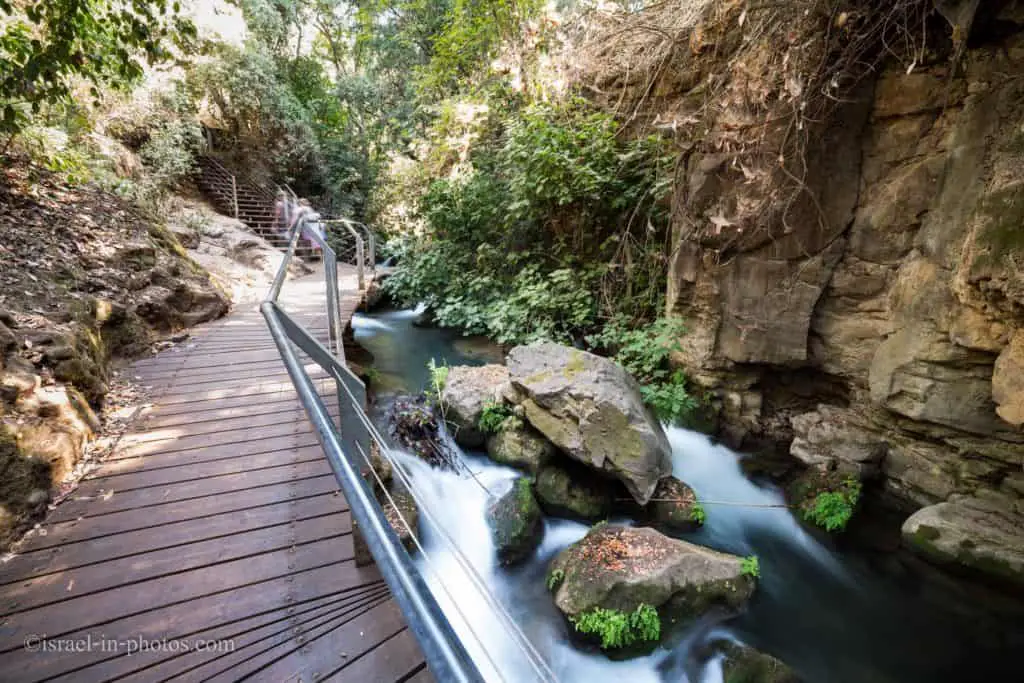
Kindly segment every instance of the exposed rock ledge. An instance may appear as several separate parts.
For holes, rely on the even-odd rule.
[[[1024,106],[1024,29],[1024,5],[998,2],[981,23],[999,22],[999,32],[977,31],[955,68],[946,56],[905,69],[885,69],[812,135],[821,145],[808,153],[808,183],[783,220],[766,212],[742,213],[760,186],[745,175],[748,169],[714,145],[734,128],[709,122],[708,136],[681,164],[675,191],[673,223],[676,238],[669,278],[668,308],[688,321],[689,330],[675,359],[714,398],[731,445],[754,449],[770,443],[809,466],[877,478],[886,497],[909,511],[949,500],[949,506],[930,508],[927,517],[942,513],[944,533],[979,534],[978,547],[1021,542],[1014,534],[984,535],[979,511],[952,495],[981,500],[996,491],[1020,504],[1021,490],[1011,485],[1024,463]],[[684,120],[703,80],[678,78],[654,87],[663,97],[646,112],[663,120]],[[720,123],[743,119],[744,111],[726,104],[718,114]],[[719,236],[714,217],[725,217],[732,225]],[[996,528],[1021,528],[1020,520],[1012,516]],[[723,65],[723,78],[747,78]]]
[[[982,497],[953,496],[949,501],[926,507],[913,514],[903,525],[904,540],[908,547],[931,561],[997,577],[1020,588],[1024,586],[1024,504],[1007,496],[989,493]]]

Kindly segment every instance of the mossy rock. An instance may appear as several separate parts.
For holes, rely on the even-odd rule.
[[[69,383],[79,390],[91,405],[99,405],[107,391],[107,386],[100,373],[99,367],[89,359],[80,356],[62,361],[55,366],[53,370],[54,377],[58,380]]]
[[[44,511],[49,498],[48,494],[51,484],[51,469],[48,463],[40,458],[28,456],[20,449],[17,441],[4,425],[0,422],[0,548],[5,547],[15,539],[22,529]]]
[[[530,479],[526,478],[518,478],[510,491],[497,500],[487,511],[487,518],[500,563],[506,566],[516,564],[529,558],[539,545],[543,537],[543,517],[541,509],[534,497]]]
[[[587,468],[562,458],[558,463],[544,466],[538,473],[535,486],[536,494],[542,508],[549,515],[591,522],[606,518],[612,511],[614,488],[611,482],[600,477]]]
[[[1024,587],[1024,516],[1017,512],[1017,498],[993,492],[982,492],[977,496],[953,496],[947,501],[923,508],[917,511],[904,522],[902,532],[904,544],[916,554],[933,563],[963,574],[985,579],[997,585],[1003,585],[1012,590],[1019,591]]]
[[[790,668],[779,659],[750,647],[734,643],[727,643],[720,647],[724,655],[722,666],[723,683],[801,683],[800,677]]]
[[[664,531],[684,533],[694,531],[703,524],[703,508],[699,506],[695,492],[685,483],[674,477],[667,477],[660,481],[651,500],[646,508],[647,520],[651,525]]]
[[[571,621],[598,608],[630,614],[643,604],[658,609],[663,639],[674,625],[688,622],[712,609],[734,612],[741,609],[756,589],[756,579],[744,572],[741,558],[669,537],[649,527],[626,527],[606,524],[596,526],[582,539],[560,553],[550,565],[548,575],[562,578],[554,591],[556,607]]]
[[[125,357],[134,357],[146,351],[149,347],[152,341],[149,328],[135,313],[127,313],[118,318],[110,320],[101,327],[101,335],[110,354]]]
[[[534,475],[555,456],[555,449],[552,443],[531,427],[524,424],[519,418],[513,417],[505,420],[498,432],[487,437],[486,446],[489,457],[498,463],[525,470]]]

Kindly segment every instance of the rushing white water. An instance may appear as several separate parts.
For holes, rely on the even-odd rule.
[[[566,683],[611,680],[620,677],[631,682],[686,681],[687,653],[697,639],[708,638],[713,624],[699,624],[668,650],[662,648],[645,657],[615,663],[600,654],[582,651],[569,642],[565,622],[555,609],[545,585],[546,568],[555,554],[582,537],[589,527],[569,520],[547,520],[544,540],[532,559],[523,566],[510,569],[499,567],[484,512],[489,502],[507,491],[518,472],[477,455],[463,455],[473,475],[439,471],[411,455],[399,454],[399,461],[411,479],[422,510],[420,530],[427,556],[419,559],[424,577],[455,629],[489,681],[531,681],[530,663],[476,584],[483,584],[503,606],[560,680]],[[694,487],[700,499],[708,501],[706,526],[690,539],[742,554],[755,552],[750,540],[751,533],[768,531],[781,542],[794,543],[834,573],[840,569],[830,554],[803,531],[784,506],[780,492],[752,484],[740,470],[737,455],[695,433],[669,427],[667,431],[673,450],[674,473]],[[720,665],[713,659],[701,670],[689,664],[693,683],[714,683],[721,680]]]
[[[961,612],[964,596],[929,584],[890,553],[832,552],[806,533],[786,508],[779,490],[750,482],[738,467],[742,457],[696,433],[668,428],[676,476],[692,485],[704,502],[708,521],[703,529],[685,536],[686,540],[742,555],[757,554],[762,577],[747,611],[726,623],[709,617],[691,625],[671,643],[647,657],[619,664],[597,653],[582,652],[570,643],[568,629],[543,582],[551,557],[586,533],[585,525],[549,518],[545,539],[531,561],[512,569],[498,568],[484,516],[488,498],[475,480],[433,470],[415,459],[405,462],[439,523],[563,681],[647,681],[721,683],[722,665],[707,644],[723,638],[738,638],[793,665],[804,680],[837,683],[958,683],[966,680],[1015,680],[1024,635],[1020,620],[990,620],[984,629],[979,626],[985,607],[965,620]],[[429,383],[428,361],[469,366],[493,361],[456,331],[412,326],[417,312],[406,310],[354,317],[355,338],[374,355],[376,414],[381,419],[390,395],[420,391]],[[490,680],[531,681],[525,661],[434,526],[422,518],[420,526],[437,573],[433,575],[420,557],[425,577]],[[503,491],[517,474],[478,454],[465,457],[483,484],[495,493]],[[438,577],[443,577],[456,602],[445,595]]]
[[[803,529],[788,509],[782,493],[773,487],[759,486],[746,477],[740,467],[740,456],[723,446],[715,445],[706,435],[677,428],[666,428],[673,455],[673,474],[691,486],[706,509],[706,522],[702,529],[688,539],[741,555],[758,554],[763,568],[770,568],[772,557],[764,557],[764,544],[753,545],[755,538],[770,535],[774,545],[783,543],[796,546],[799,552],[816,561],[835,578],[846,579],[844,568],[831,553]]]

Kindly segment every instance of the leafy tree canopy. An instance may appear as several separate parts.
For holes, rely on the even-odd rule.
[[[196,35],[194,26],[181,16],[179,3],[165,0],[46,0],[23,2],[0,0],[0,131],[10,134],[20,131],[44,104],[60,104],[70,102],[77,80],[89,82],[91,95],[98,99],[101,87],[124,88],[134,84],[143,73],[143,60],[151,64],[170,58],[169,43],[184,46]]]

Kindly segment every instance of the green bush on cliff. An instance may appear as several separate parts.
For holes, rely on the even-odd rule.
[[[660,318],[647,325],[634,325],[626,316],[619,315],[609,321],[600,332],[589,336],[587,341],[594,346],[612,352],[616,361],[639,381],[644,400],[662,420],[674,424],[684,423],[698,407],[698,400],[689,391],[685,375],[679,370],[672,371],[669,366],[669,360],[672,353],[681,349],[679,339],[685,332],[684,324],[679,318]]]
[[[660,618],[655,607],[642,602],[632,614],[613,609],[595,608],[591,611],[571,619],[576,629],[582,633],[599,636],[602,649],[615,649],[629,646],[639,642],[660,640],[661,631]]]
[[[640,321],[654,318],[663,301],[665,270],[662,249],[668,226],[666,206],[660,201],[668,190],[671,166],[661,138],[625,139],[613,118],[578,100],[559,105],[542,104],[515,109],[502,120],[497,115],[470,150],[472,168],[457,176],[434,180],[420,201],[417,213],[425,230],[397,246],[402,267],[384,286],[397,301],[409,304],[423,302],[434,311],[439,325],[459,328],[511,344],[547,339],[565,342],[578,341],[599,327],[600,319],[623,311]],[[493,111],[510,111],[505,105]]]
[[[805,519],[831,532],[844,530],[851,518],[861,495],[861,483],[853,477],[847,477],[836,490],[824,491],[805,502],[801,507],[802,514]]]

